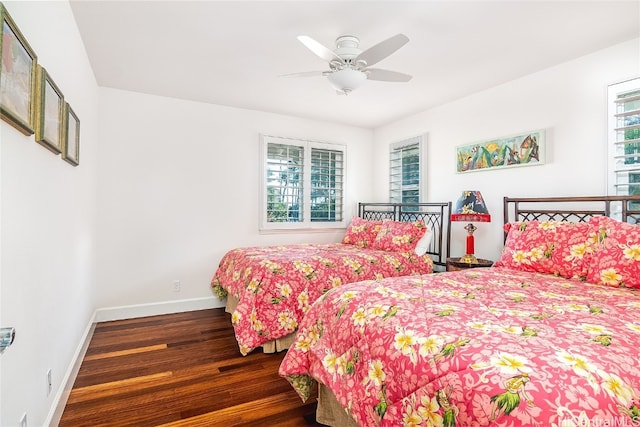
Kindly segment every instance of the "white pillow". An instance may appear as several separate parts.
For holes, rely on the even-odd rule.
[[[433,233],[431,230],[427,230],[422,237],[418,242],[415,248],[414,252],[419,256],[425,255],[428,249],[431,244],[431,241],[433,237]]]

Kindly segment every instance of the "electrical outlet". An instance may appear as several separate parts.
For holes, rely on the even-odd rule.
[[[25,412],[20,419],[18,426],[21,427],[27,427],[27,416],[26,412]]]
[[[180,292],[181,290],[181,284],[180,280],[174,280],[172,286],[173,292]]]
[[[49,396],[52,390],[52,371],[50,368],[47,372],[46,376],[47,386],[47,397]]]

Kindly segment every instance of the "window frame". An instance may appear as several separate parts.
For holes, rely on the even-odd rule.
[[[630,187],[626,185],[627,191],[619,191],[618,188],[624,186],[617,184],[617,178],[620,171],[616,171],[616,159],[620,156],[615,147],[626,139],[619,140],[618,137],[620,130],[617,117],[618,111],[617,107],[619,103],[616,102],[620,95],[632,92],[640,91],[640,77],[630,79],[607,86],[607,195],[626,195],[630,194]],[[639,170],[635,173],[640,174],[640,162],[635,168]]]
[[[426,135],[417,135],[389,144],[389,179],[388,183],[389,187],[388,194],[388,199],[390,203],[402,203],[402,183],[400,189],[400,200],[398,201],[394,200],[392,175],[393,177],[393,168],[392,164],[393,160],[393,154],[398,150],[418,144],[419,168],[419,181],[417,186],[418,190],[418,202],[423,204],[427,199],[427,190],[426,139]]]
[[[310,230],[321,230],[345,228],[347,224],[346,190],[347,160],[347,146],[344,144],[316,141],[298,138],[283,137],[260,134],[260,216],[259,230],[271,232]],[[303,147],[303,167],[302,192],[303,208],[302,213],[303,221],[297,222],[268,222],[267,207],[268,196],[267,177],[267,160],[269,144],[279,144]],[[340,221],[311,221],[311,155],[312,149],[339,151],[342,155],[342,196],[341,201],[342,207],[341,211],[342,217]]]

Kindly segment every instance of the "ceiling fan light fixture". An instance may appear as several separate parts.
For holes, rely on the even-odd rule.
[[[299,77],[321,75],[326,77],[334,89],[340,94],[348,94],[362,85],[365,80],[373,80],[389,82],[407,82],[412,79],[410,75],[388,70],[369,67],[387,57],[403,46],[409,41],[408,37],[400,33],[385,40],[363,51],[359,48],[359,39],[354,36],[345,35],[337,38],[335,51],[330,49],[308,36],[304,35],[298,36],[298,40],[317,56],[327,62],[330,70],[326,71],[307,72],[284,75],[286,77],[292,76]]]
[[[344,68],[328,75],[327,78],[330,83],[336,90],[347,94],[361,86],[362,84],[367,78],[366,73],[350,68]]]

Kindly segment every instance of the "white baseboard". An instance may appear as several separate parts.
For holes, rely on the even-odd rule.
[[[52,427],[58,426],[68,399],[72,389],[83,359],[85,355],[92,337],[95,326],[95,311],[87,326],[83,335],[80,343],[75,352],[71,362],[61,382],[62,385],[57,392],[44,425]]]
[[[180,300],[124,306],[96,309],[94,322],[99,322],[141,317],[182,312],[213,308],[224,307],[224,301],[219,300],[216,296],[207,297],[185,300]]]
[[[49,427],[54,427],[58,425],[63,413],[67,401],[92,337],[97,322],[125,319],[205,309],[224,307],[225,301],[212,296],[201,298],[125,306],[97,309],[90,320],[62,382],[64,386],[60,388],[54,399],[53,404],[45,422]]]

